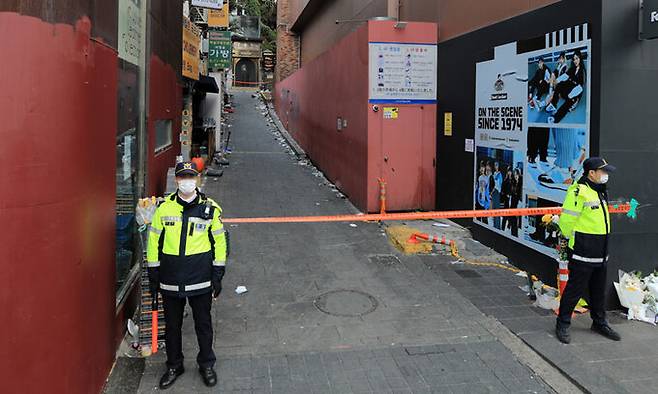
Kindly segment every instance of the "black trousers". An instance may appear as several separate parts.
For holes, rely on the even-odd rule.
[[[589,297],[588,301],[590,308],[590,316],[595,324],[603,325],[607,324],[605,313],[605,288],[607,272],[607,265],[591,265],[579,262],[569,261],[569,278],[564,293],[561,298],[558,319],[558,324],[567,327],[571,324],[571,316],[578,302],[584,295],[587,289],[589,289]]]
[[[200,295],[183,298],[168,296],[163,294],[163,302],[165,322],[165,339],[167,358],[167,368],[177,368],[183,365],[184,357],[182,351],[182,328],[184,309],[187,300],[188,300],[192,310],[198,344],[200,349],[197,358],[199,366],[205,368],[214,366],[216,359],[213,349],[213,332],[211,312],[212,302],[212,294],[210,292]]]
[[[528,127],[528,149],[527,153],[529,162],[535,162],[536,155],[539,155],[539,160],[543,162],[547,162],[547,153],[549,141],[549,135],[550,129],[544,128]]]

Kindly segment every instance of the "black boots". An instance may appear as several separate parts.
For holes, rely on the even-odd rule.
[[[571,341],[570,333],[569,332],[569,328],[566,326],[561,325],[558,323],[555,330],[556,336],[559,341],[565,344],[569,344]]]
[[[173,385],[176,380],[180,376],[184,373],[184,369],[182,366],[178,368],[169,368],[165,374],[161,377],[159,385],[160,389],[166,389]]]
[[[208,387],[212,387],[216,385],[217,383],[217,377],[216,373],[212,367],[205,367],[207,368],[199,367],[199,372],[205,385]]]
[[[600,324],[592,323],[591,330],[607,338],[616,341],[621,341],[621,336],[607,324]],[[568,326],[564,326],[558,323],[556,325],[555,333],[558,340],[563,343],[568,344],[571,342],[571,339]]]
[[[598,333],[603,336],[607,338],[615,341],[619,341],[621,340],[621,336],[608,325],[609,324],[599,325],[594,323],[591,327],[591,330]]]

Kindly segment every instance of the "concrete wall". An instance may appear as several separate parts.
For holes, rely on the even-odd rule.
[[[655,112],[652,105],[654,89],[658,82],[658,41],[638,41],[637,36],[637,3],[632,0],[585,0],[577,2],[562,2],[439,44],[439,88],[440,106],[438,122],[442,121],[444,112],[453,112],[453,127],[456,133],[451,137],[439,135],[438,150],[437,204],[439,209],[459,209],[471,205],[473,177],[456,173],[453,168],[473,168],[473,155],[464,151],[464,138],[473,138],[475,77],[475,64],[492,57],[492,48],[508,42],[540,36],[548,32],[588,22],[592,41],[591,76],[590,150],[592,155],[600,154],[618,166],[619,170],[611,178],[609,186],[611,200],[627,200],[633,196],[641,202],[652,204],[657,194],[658,174],[653,170],[658,159],[658,139],[654,122]],[[656,208],[648,207],[640,210],[638,220],[630,220],[623,215],[613,215],[608,286],[608,307],[619,306],[612,284],[618,268],[650,272],[657,267],[652,246],[658,242],[658,236],[655,224],[658,219]],[[523,268],[539,274],[543,280],[555,284],[555,261],[478,226],[473,226],[473,231],[477,238],[512,258],[513,262]]]
[[[356,33],[345,38],[329,51],[314,60],[285,80],[276,85],[275,98],[277,112],[286,128],[314,161],[335,184],[359,207],[364,209],[367,203],[366,183],[367,173],[368,128],[367,119],[368,82],[367,78],[368,52],[368,26],[363,26]],[[349,127],[339,132],[337,128],[337,116],[347,119]]]
[[[180,154],[180,145],[179,136],[181,131],[182,113],[182,85],[181,81],[182,53],[182,2],[151,1],[148,15],[150,48],[148,77],[149,81],[148,133],[147,186],[146,190],[148,195],[162,195],[165,191],[167,169],[175,165],[176,155]],[[157,120],[172,119],[172,145],[165,150],[155,153],[155,125]]]
[[[435,25],[421,24],[411,24],[405,29],[394,29],[393,22],[371,22],[344,38],[331,49],[304,66],[287,79],[277,83],[274,98],[277,112],[284,126],[304,149],[312,160],[350,199],[357,207],[364,211],[374,212],[379,210],[379,187],[377,179],[382,176],[383,157],[382,146],[382,111],[374,113],[368,103],[368,41],[393,42],[436,43]],[[418,141],[418,152],[422,157],[419,167],[406,162],[395,166],[400,173],[421,172],[420,178],[426,181],[413,186],[417,192],[417,198],[406,199],[397,206],[389,205],[391,209],[402,210],[434,207],[434,169],[436,105],[423,105],[422,134],[423,141]],[[394,127],[400,131],[391,136],[401,144],[406,143],[405,123],[401,122]],[[339,117],[347,122],[348,127],[338,130],[337,121]],[[389,198],[396,190],[395,185],[388,184]]]
[[[116,311],[115,264],[116,135],[136,125],[138,72],[117,58],[118,0],[57,0],[47,1],[11,0],[0,2],[0,51],[3,59],[0,76],[0,116],[3,120],[0,130],[0,162],[7,175],[0,177],[0,217],[4,225],[0,233],[0,270],[7,282],[0,288],[0,306],[5,319],[0,329],[0,379],[3,392],[38,393],[93,393],[101,390],[113,362],[117,343],[125,329],[125,320],[136,300],[133,293],[122,310]],[[164,181],[167,167],[173,164],[180,127],[180,75],[182,3],[150,2],[151,51],[149,72],[152,76],[150,118],[174,117],[174,145],[166,153],[148,160],[149,190],[154,193],[160,188],[157,179]]]
[[[287,0],[290,6],[291,25],[295,24],[300,17],[305,19],[294,32],[301,36],[301,50],[302,66],[333,46],[336,42],[356,29],[363,23],[356,22],[335,24],[335,20],[362,19],[387,16],[387,0],[337,0],[331,1]],[[464,0],[401,0],[400,19],[408,21],[438,22],[439,36],[441,41],[446,40],[477,29],[556,2],[560,0],[508,0],[500,1]],[[313,16],[309,17],[303,13],[305,7],[313,8]],[[282,61],[280,55],[277,61]]]
[[[38,393],[92,393],[100,391],[114,359],[115,279],[114,243],[115,217],[115,138],[117,131],[117,51],[92,37],[92,20],[81,16],[73,25],[64,23],[52,24],[39,18],[15,13],[0,13],[0,51],[3,61],[0,83],[4,91],[0,98],[0,117],[4,120],[0,129],[0,165],[6,173],[0,179],[0,216],[3,226],[0,232],[0,266],[5,282],[0,288],[0,308],[4,314],[0,332],[0,377],[3,392]]]
[[[611,246],[611,275],[616,275],[617,268],[636,269],[646,273],[658,268],[658,259],[654,256],[658,242],[658,209],[655,205],[658,193],[658,130],[655,97],[658,84],[658,40],[638,41],[638,2],[634,0],[603,0],[602,29],[601,97],[600,132],[598,143],[601,155],[617,165],[618,170],[610,179],[611,196],[634,197],[642,203],[654,205],[638,210],[638,219],[633,221],[616,215],[612,219],[613,235]]]

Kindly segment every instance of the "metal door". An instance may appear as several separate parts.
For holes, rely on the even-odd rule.
[[[386,210],[391,211],[397,211],[419,209],[421,205],[422,189],[422,130],[423,108],[419,106],[402,106],[393,108],[383,107],[382,120],[382,177],[386,183]]]

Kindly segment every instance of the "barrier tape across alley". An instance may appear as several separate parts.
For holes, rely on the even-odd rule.
[[[554,215],[562,213],[561,207],[543,207],[541,208],[522,208],[512,209],[478,210],[437,211],[425,212],[399,213],[367,214],[336,215],[330,216],[299,216],[277,217],[231,218],[222,218],[223,222],[229,224],[264,223],[307,223],[340,222],[399,221],[416,220],[439,219],[461,219],[487,217],[541,216],[548,214]],[[635,208],[632,203],[613,205],[609,207],[610,214],[634,214]]]

